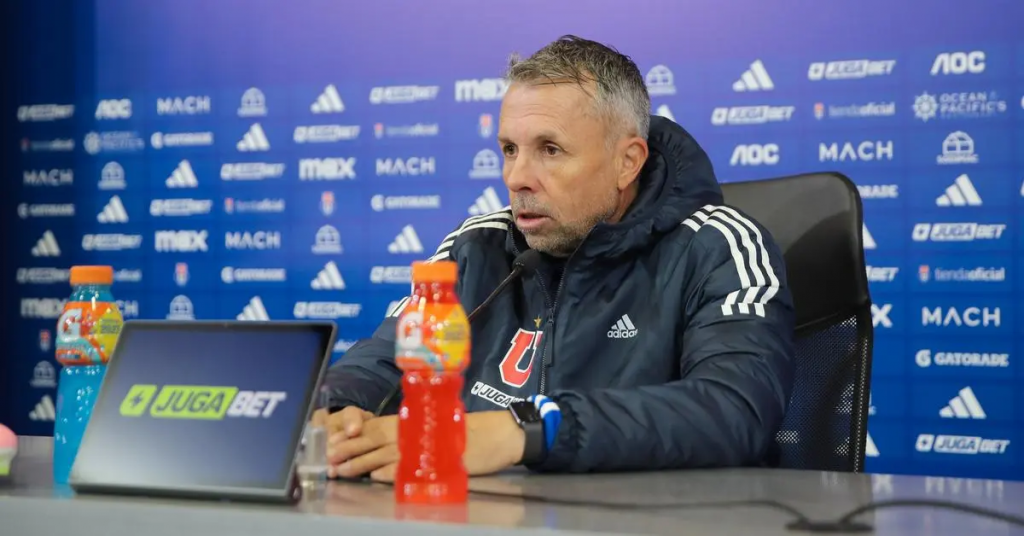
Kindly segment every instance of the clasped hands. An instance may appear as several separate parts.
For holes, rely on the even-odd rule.
[[[355,407],[348,407],[331,414],[319,409],[313,416],[313,423],[324,425],[327,431],[329,476],[351,478],[369,475],[372,480],[383,482],[394,482],[399,455],[397,444],[398,430],[398,416],[388,416],[376,417],[371,413]],[[508,411],[466,413],[466,447],[463,456],[464,465],[471,476],[494,473],[515,465],[522,459],[526,436]]]

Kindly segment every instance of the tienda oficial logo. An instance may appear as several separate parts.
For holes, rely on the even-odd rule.
[[[161,387],[149,384],[134,384],[121,402],[119,413],[126,417],[140,417],[148,412],[149,417],[158,418],[201,420],[221,420],[225,418],[270,418],[278,405],[286,400],[287,396],[284,391],[260,391],[242,390],[237,387],[227,386],[168,385]]]

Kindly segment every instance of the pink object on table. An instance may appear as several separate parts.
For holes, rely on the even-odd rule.
[[[8,428],[0,423],[0,476],[5,476],[9,474],[10,470],[11,462],[14,458],[17,452],[17,447],[18,443],[17,436]]]

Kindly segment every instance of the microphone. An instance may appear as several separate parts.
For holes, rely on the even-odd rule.
[[[535,250],[531,249],[522,253],[514,259],[512,264],[513,268],[511,272],[480,305],[475,308],[467,317],[468,321],[471,322],[482,312],[489,307],[491,303],[507,286],[520,277],[527,275],[537,268],[541,260],[540,254]]]
[[[498,295],[510,284],[519,278],[528,275],[537,268],[541,261],[540,253],[535,250],[530,249],[517,256],[512,263],[513,268],[509,275],[494,289],[490,295],[467,316],[467,321],[471,322],[481,313],[486,310]],[[374,413],[375,416],[380,416],[382,412],[400,391],[401,385],[399,381],[392,389],[379,405]]]

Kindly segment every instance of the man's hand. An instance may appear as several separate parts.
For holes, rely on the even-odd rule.
[[[341,432],[350,430],[347,426],[335,433],[329,432],[328,458],[330,474],[345,477],[357,477],[369,473],[373,480],[390,482],[394,480],[398,457],[397,441],[398,431],[398,417],[392,416],[374,418],[372,416],[355,424],[361,428],[356,435]],[[522,459],[525,436],[508,411],[492,411],[466,414],[467,442],[463,458],[466,469],[470,475],[480,475],[494,473],[516,464]],[[340,413],[329,416],[328,421]]]
[[[329,415],[325,409],[315,410],[311,420],[314,425],[324,425],[329,438],[337,434],[342,434],[352,438],[358,436],[361,432],[364,422],[374,417],[372,413],[356,407],[348,407]]]
[[[347,407],[330,415],[325,409],[315,410],[311,420],[314,425],[324,426],[328,439],[328,446],[346,439],[358,437],[362,433],[365,422],[374,418],[373,414],[356,407]],[[329,465],[328,472],[330,477],[337,476],[333,465]]]

